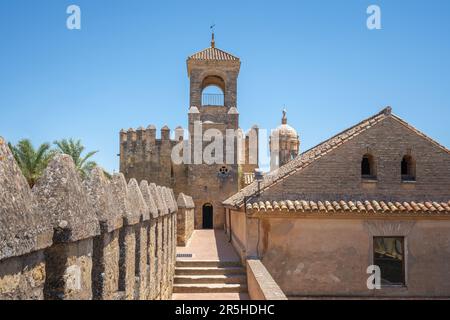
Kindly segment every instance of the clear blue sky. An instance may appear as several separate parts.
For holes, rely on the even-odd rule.
[[[238,106],[242,128],[247,129],[256,124],[263,128],[274,128],[279,124],[283,105],[288,109],[288,122],[300,132],[301,150],[305,150],[391,104],[395,113],[446,146],[450,146],[449,120],[450,116],[450,0],[368,1],[363,0],[255,1],[194,1],[18,0],[0,0],[0,135],[13,142],[21,138],[30,138],[36,144],[66,137],[80,138],[89,150],[101,150],[95,160],[109,170],[118,170],[119,129],[154,124],[159,128],[166,124],[171,128],[186,126],[189,88],[185,62],[188,55],[209,46],[210,36],[209,24],[216,23],[216,46],[241,57],[242,64],[238,87]],[[66,7],[71,4],[80,5],[82,12],[82,31],[69,31],[66,27]],[[366,10],[369,4],[378,4],[382,11],[382,30],[369,31],[366,27]]]

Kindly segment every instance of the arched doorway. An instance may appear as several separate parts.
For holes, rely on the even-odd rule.
[[[204,203],[202,210],[202,228],[205,229],[213,229],[213,206],[209,203],[205,204]]]

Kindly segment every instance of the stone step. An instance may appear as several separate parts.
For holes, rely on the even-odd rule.
[[[242,292],[247,292],[247,286],[239,284],[175,284],[173,287],[173,293],[221,293]]]
[[[239,261],[230,261],[208,260],[177,260],[176,263],[176,267],[242,267],[241,262]]]
[[[245,275],[246,273],[244,268],[240,267],[176,267],[175,272],[176,275],[223,275],[240,274]]]
[[[210,284],[246,284],[246,276],[243,274],[239,274],[237,275],[178,275],[174,277],[174,283],[177,284],[205,284],[203,283]]]

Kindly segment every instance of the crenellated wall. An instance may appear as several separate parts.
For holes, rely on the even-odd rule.
[[[144,180],[151,181],[157,184],[173,187],[186,185],[187,181],[187,173],[186,166],[182,164],[180,165],[174,164],[171,159],[172,150],[175,145],[183,140],[184,131],[180,127],[175,130],[176,139],[170,139],[171,131],[166,125],[161,130],[160,138],[156,138],[156,126],[150,125],[145,129],[141,127],[136,130],[131,128],[127,131],[122,130],[120,133],[120,170],[125,176],[128,179],[134,178],[139,181]],[[182,191],[174,189],[177,194]]]
[[[189,111],[189,139],[184,139],[184,129],[180,127],[175,128],[173,138],[169,128],[165,125],[160,131],[160,135],[157,139],[157,128],[151,124],[146,130],[142,127],[136,129],[120,130],[120,172],[124,174],[127,181],[134,178],[138,181],[145,180],[172,188],[175,194],[185,193],[191,196],[195,204],[194,213],[194,227],[198,229],[203,228],[203,205],[209,205],[213,207],[213,228],[223,228],[224,222],[224,210],[222,201],[233,194],[246,185],[246,176],[251,175],[252,177],[258,161],[258,152],[249,152],[257,147],[259,129],[255,126],[245,134],[239,130],[238,123],[239,114],[236,108],[212,107],[202,106],[200,110],[196,107],[191,107]],[[212,141],[203,141],[204,135],[208,129],[214,129],[220,131],[224,138],[223,161],[227,160],[228,151],[233,157],[233,162],[206,164],[203,158],[203,153]],[[233,130],[234,134],[244,139],[240,143],[236,140],[231,151],[226,144],[226,130]],[[194,124],[198,125],[201,135],[194,137]],[[179,161],[172,161],[172,153],[180,157]],[[238,162],[238,153],[246,156]],[[193,163],[197,157],[198,163]],[[210,149],[208,154],[212,154]]]
[[[178,207],[172,189],[132,179],[127,184],[122,174],[115,174],[111,180],[107,179],[100,168],[94,169],[88,180],[82,181],[71,158],[66,155],[55,156],[35,186],[30,189],[4,140],[0,139],[0,300],[33,299],[63,300],[68,299],[129,300],[170,299],[172,294],[177,238],[176,229]]]

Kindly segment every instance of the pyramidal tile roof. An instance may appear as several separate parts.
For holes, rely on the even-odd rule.
[[[391,107],[387,107],[372,117],[366,119],[334,136],[314,147],[304,152],[285,165],[275,170],[264,175],[263,179],[260,183],[260,192],[296,173],[335,149],[350,140],[387,118],[391,117],[414,132],[450,154],[450,150],[441,145],[418,130],[397,116],[393,115]],[[258,190],[258,182],[255,181],[238,192],[223,202],[225,206],[238,207],[243,206],[244,198],[253,196]]]
[[[228,61],[239,61],[239,58],[231,54],[217,48],[213,46],[212,46],[208,48],[207,48],[188,57],[188,60],[201,60]]]

